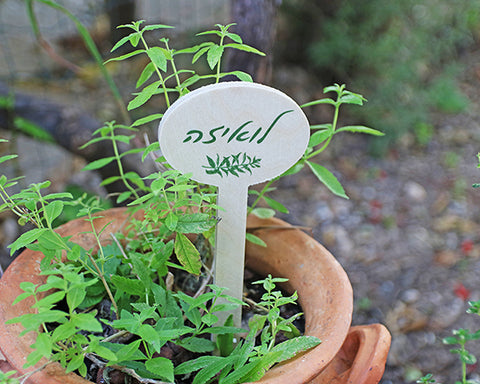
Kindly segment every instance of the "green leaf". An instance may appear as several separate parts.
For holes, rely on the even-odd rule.
[[[192,59],[192,64],[193,64],[204,54],[209,51],[210,47],[215,43],[209,43],[208,45],[198,50],[195,54]]]
[[[153,63],[149,62],[145,67],[139,77],[136,83],[136,88],[138,88],[144,84],[147,80],[149,80],[155,71],[155,67]]]
[[[198,353],[202,353],[211,352],[215,350],[215,343],[209,339],[194,337],[192,338],[188,338],[177,340],[176,344],[192,352]]]
[[[195,377],[192,384],[197,384],[209,382],[215,375],[224,370],[230,370],[228,367],[233,364],[233,356],[227,357],[221,357],[220,360],[214,361],[210,364],[201,370]]]
[[[166,72],[167,68],[167,60],[164,51],[161,47],[152,47],[147,50],[147,54],[156,67],[160,69],[164,72]]]
[[[120,204],[127,200],[132,196],[132,192],[130,191],[123,191],[117,198],[116,203],[119,204]],[[148,198],[144,199],[147,200],[147,199]]]
[[[219,319],[218,318],[217,316],[211,313],[206,313],[208,314],[203,315],[201,319],[203,323],[204,323],[208,326],[212,326],[213,324],[217,323]]]
[[[85,166],[82,170],[82,171],[89,170],[96,170],[101,168],[109,164],[115,160],[117,159],[113,156],[112,157],[108,157],[100,159],[93,161]]]
[[[66,243],[65,242],[58,233],[49,231],[47,231],[38,238],[38,243],[43,247],[48,250],[54,250],[52,251],[63,249],[67,249]]]
[[[229,32],[225,35],[235,42],[239,44],[243,44],[242,37],[237,34]]]
[[[262,239],[255,235],[251,233],[247,232],[246,235],[246,240],[249,241],[254,244],[258,245],[262,247],[267,247],[267,245]]]
[[[68,307],[72,313],[81,303],[82,303],[86,295],[86,290],[84,286],[82,285],[76,285],[78,286],[74,286],[67,291],[66,298]]]
[[[152,24],[145,26],[142,31],[150,31],[160,29],[169,29],[174,28],[176,27],[172,26],[161,24]]]
[[[282,174],[281,177],[282,177],[295,174],[299,172],[303,169],[304,165],[304,163],[303,161],[299,161],[301,162],[298,162]]]
[[[182,233],[201,233],[205,232],[209,230],[216,224],[216,220],[212,218],[209,214],[203,213],[194,213],[192,214],[184,214],[178,217],[178,223],[177,221],[176,231]]]
[[[278,351],[271,351],[257,360],[255,360],[251,363],[246,365],[251,367],[248,374],[242,378],[242,382],[247,382],[245,381],[251,382],[258,381],[262,377],[263,377],[267,370],[273,365],[278,362],[282,352]]]
[[[265,53],[262,52],[255,48],[245,44],[231,43],[227,44],[225,44],[224,47],[234,48],[235,49],[252,53],[262,56],[265,56]]]
[[[278,211],[279,212],[287,214],[289,213],[288,209],[282,204],[279,202],[267,196],[264,196],[264,198],[268,205],[273,209]]]
[[[271,218],[275,216],[275,212],[273,209],[267,208],[254,208],[251,213],[262,219],[266,219]]]
[[[284,361],[291,358],[295,356],[299,353],[305,351],[318,345],[321,343],[321,340],[316,337],[310,336],[300,336],[283,342],[275,346],[271,351],[274,352],[281,351],[282,354],[278,357],[278,362]]]
[[[160,81],[156,81],[142,89],[142,91],[137,94],[135,98],[130,101],[127,107],[129,111],[139,107],[146,103],[155,93],[161,84]]]
[[[187,362],[182,363],[175,368],[175,375],[182,375],[197,371],[198,370],[208,366],[214,363],[219,362],[224,360],[224,358],[219,356],[202,356],[192,360],[185,361]]]
[[[34,308],[38,308],[36,309],[46,308],[50,309],[56,304],[62,300],[65,296],[65,292],[63,291],[56,291],[46,296],[37,302],[31,307]]]
[[[217,347],[222,357],[228,356],[232,353],[234,349],[234,345],[233,340],[234,336],[233,333],[222,333],[218,335],[216,341]],[[230,314],[226,320],[225,319],[224,327],[233,327],[234,323],[233,318],[233,314]],[[222,326],[218,328],[223,328]]]
[[[179,219],[177,215],[174,212],[170,211],[167,216],[165,220],[165,224],[169,230],[174,231],[175,231]]]
[[[125,36],[116,43],[110,51],[111,52],[115,51],[117,49],[123,45],[127,42],[131,41],[132,37],[132,35],[137,34],[139,33],[132,33],[127,36]]]
[[[312,134],[309,140],[308,147],[312,148],[328,139],[330,137],[331,133],[327,130],[320,130]]]
[[[93,346],[93,352],[98,355],[102,358],[108,361],[115,362],[117,361],[117,356],[115,353],[105,346],[104,346],[99,343]]]
[[[53,332],[51,337],[53,342],[56,342],[61,341],[67,339],[72,336],[78,331],[74,324],[70,322],[65,322],[67,323],[61,324],[55,328]]]
[[[52,341],[50,337],[47,333],[39,333],[37,336],[35,343],[30,347],[34,348],[39,353],[43,356],[49,358],[52,352]]]
[[[0,163],[2,163],[7,161],[18,157],[18,155],[8,155],[0,157]]]
[[[121,176],[111,176],[113,177],[109,177],[101,182],[100,185],[101,186],[105,186],[113,183],[119,180],[121,180]]]
[[[214,45],[208,49],[207,57],[207,61],[211,70],[213,70],[215,67],[219,62],[222,56],[224,51],[224,46]]]
[[[141,352],[140,347],[142,340],[138,340],[134,341],[129,344],[121,344],[106,342],[101,342],[104,346],[115,353],[118,362],[132,360],[143,360],[147,357]],[[112,365],[116,363],[115,361],[110,361],[107,365]]]
[[[372,135],[377,136],[384,136],[384,133],[378,130],[371,128],[363,126],[344,126],[346,127],[337,128],[336,133],[344,131],[355,133],[363,133]]]
[[[458,341],[456,337],[447,337],[442,340],[443,343],[449,345],[453,345],[458,343]]]
[[[125,292],[131,295],[136,295],[140,296],[145,293],[145,289],[143,284],[140,280],[136,279],[130,279],[122,276],[116,275],[111,275],[111,281],[114,286],[121,291]]]
[[[321,104],[325,104],[336,105],[336,102],[333,100],[329,98],[322,98],[324,99],[315,100],[301,105],[301,108],[309,107],[310,106]]]
[[[134,56],[145,52],[145,50],[141,49],[142,50],[138,50],[130,52],[121,56],[112,58],[106,61],[105,60],[105,64],[110,62],[117,61],[121,61]]]
[[[161,119],[163,116],[163,114],[159,114],[152,114],[142,118],[136,120],[132,125],[133,127],[140,126],[144,124],[148,123],[155,120]]]
[[[202,265],[200,255],[198,251],[188,238],[182,233],[177,233],[174,246],[175,252],[177,257],[179,261],[186,269],[190,273],[196,275],[200,275]]]
[[[318,164],[307,161],[308,165],[316,177],[333,193],[338,196],[348,199],[348,197],[345,192],[342,186],[335,176],[326,168]]]
[[[172,186],[166,189],[166,191],[171,192],[181,192],[193,189],[197,186],[196,185],[190,184],[175,184],[177,185],[172,185]]]
[[[341,96],[339,101],[342,103],[359,105],[363,105],[363,102],[367,100],[362,96],[358,94],[353,93],[349,91],[345,91],[343,95]]]
[[[230,75],[234,75],[235,76],[241,81],[249,82],[253,82],[253,79],[250,74],[247,73],[242,71],[231,71],[233,72],[222,73],[221,76],[222,77]]]
[[[49,225],[51,225],[54,220],[61,214],[63,210],[64,204],[61,200],[57,200],[50,202],[45,208],[45,216]]]
[[[162,357],[158,357],[149,359],[145,362],[145,366],[148,370],[156,375],[159,375],[162,379],[166,380],[171,383],[175,382],[174,381],[174,367],[172,361],[166,358]]]
[[[72,372],[78,369],[80,371],[83,364],[84,366],[84,355],[82,354],[75,354],[68,363],[65,370],[67,374],[68,373]]]
[[[164,344],[165,343],[160,340],[160,338],[158,334],[152,326],[148,324],[141,324],[137,332],[137,333],[141,338],[149,343],[154,349],[157,353],[159,353],[161,348]]]
[[[49,230],[45,228],[35,228],[23,234],[18,238],[11,244],[8,246],[10,249],[11,254],[15,253],[18,250],[24,247],[25,247],[35,241],[47,231]]]
[[[28,135],[38,140],[43,141],[54,143],[55,141],[52,135],[39,126],[33,122],[29,120],[19,116],[15,116],[13,121],[15,128]]]
[[[153,282],[151,277],[150,274],[150,270],[149,270],[141,259],[137,257],[131,257],[130,260],[133,265],[133,272],[137,275],[139,279],[147,290],[150,290],[150,288]]]

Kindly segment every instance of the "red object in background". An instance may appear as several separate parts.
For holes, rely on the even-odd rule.
[[[464,240],[461,245],[461,249],[464,254],[466,255],[470,254],[470,253],[473,249],[474,244],[473,241],[469,240]]]
[[[387,178],[388,175],[386,171],[382,169],[379,172],[378,178],[381,179],[383,179]]]
[[[372,224],[377,224],[381,222],[383,218],[382,212],[383,204],[382,202],[376,199],[374,199],[369,202],[370,207],[369,218],[369,219]]]
[[[478,363],[473,364],[469,365],[467,363],[466,369],[467,367],[467,374],[471,374],[476,371],[478,367]]]
[[[470,295],[470,290],[469,290],[461,283],[457,283],[454,288],[454,291],[455,295],[465,301],[469,299]]]

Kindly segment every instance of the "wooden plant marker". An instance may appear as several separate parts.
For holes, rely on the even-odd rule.
[[[243,280],[248,186],[272,179],[290,168],[303,155],[308,143],[310,130],[308,120],[298,105],[289,97],[276,89],[255,83],[241,82],[226,82],[202,87],[182,97],[169,108],[163,117],[159,126],[159,140],[162,153],[172,167],[184,173],[193,173],[192,180],[218,187],[217,205],[225,210],[217,212],[220,219],[216,231],[215,285],[229,289],[224,292],[241,300],[243,293]],[[234,325],[241,326],[241,307],[234,314]]]

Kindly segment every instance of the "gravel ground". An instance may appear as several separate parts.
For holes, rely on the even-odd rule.
[[[392,333],[392,346],[382,384],[412,383],[423,374],[433,372],[440,383],[453,383],[460,376],[460,366],[457,360],[440,341],[451,334],[451,330],[463,327],[475,330],[480,328],[480,319],[465,313],[468,300],[480,300],[479,272],[480,268],[480,191],[470,186],[480,179],[476,158],[480,136],[480,120],[478,96],[480,78],[479,51],[467,56],[468,68],[463,79],[462,88],[472,102],[468,111],[457,115],[438,114],[435,118],[435,133],[427,145],[418,144],[414,136],[406,136],[383,158],[376,159],[368,156],[366,138],[356,135],[347,135],[332,145],[327,155],[317,160],[336,172],[351,199],[346,200],[335,197],[318,184],[314,176],[304,172],[281,181],[274,196],[290,209],[287,220],[295,224],[311,226],[313,234],[338,258],[350,277],[355,294],[354,324],[383,322]],[[0,265],[7,266],[6,244],[19,234],[13,218],[3,215],[0,219]],[[469,366],[470,378],[480,377],[480,370],[475,366]],[[304,98],[304,90],[309,88],[308,82],[305,87],[297,86],[297,100]],[[74,160],[64,174],[71,175],[79,166]],[[473,344],[470,349],[480,355],[480,345]],[[65,184],[56,167],[51,172]],[[99,105],[92,105],[93,112]]]
[[[480,80],[479,51],[467,56],[468,68],[463,77],[462,89],[472,102],[467,111],[457,115],[437,114],[434,120],[435,133],[427,145],[418,144],[414,136],[406,136],[382,159],[373,159],[367,155],[365,138],[355,135],[345,136],[333,145],[327,157],[317,159],[337,174],[350,198],[346,200],[335,197],[318,185],[314,176],[305,172],[292,179],[282,181],[274,195],[291,209],[287,219],[295,224],[311,226],[313,233],[337,258],[347,272],[353,285],[355,301],[353,324],[381,322],[387,326],[392,334],[392,344],[382,384],[414,383],[422,374],[433,373],[437,381],[446,384],[460,379],[460,365],[457,357],[449,353],[449,346],[443,345],[442,338],[450,335],[453,329],[466,328],[473,330],[480,329],[480,318],[466,314],[468,300],[480,300],[479,274],[480,270],[480,190],[472,189],[472,184],[480,180],[476,156],[480,149],[480,120],[478,94]],[[476,365],[468,366],[469,378],[480,378],[480,371]],[[468,349],[480,356],[480,345],[473,344]]]

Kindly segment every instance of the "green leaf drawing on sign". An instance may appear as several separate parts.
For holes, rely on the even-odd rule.
[[[256,168],[260,168],[261,159],[247,155],[247,153],[240,153],[222,157],[218,153],[215,160],[207,155],[208,166],[202,166],[207,174],[211,175],[218,174],[220,177],[232,175],[239,177],[239,174],[247,172],[252,175],[252,169]]]

